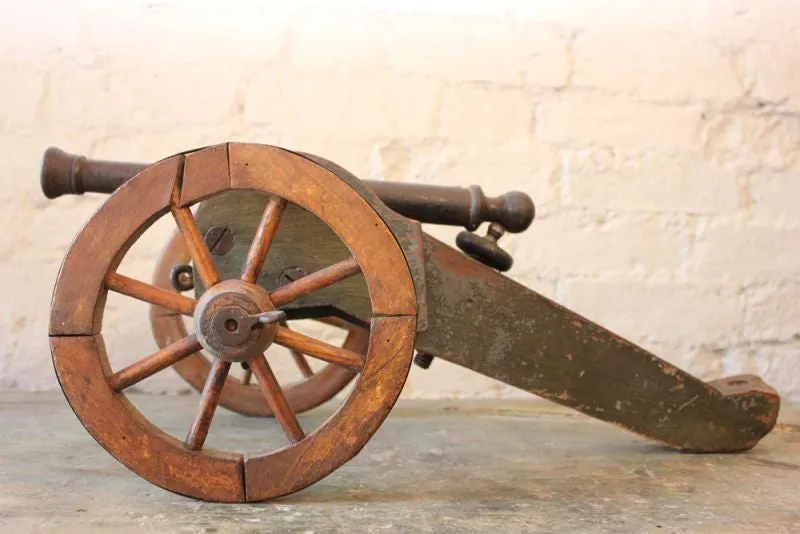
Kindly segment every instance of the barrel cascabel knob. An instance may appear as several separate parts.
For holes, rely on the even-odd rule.
[[[535,206],[530,196],[525,193],[517,191],[512,191],[496,197],[490,198],[485,197],[485,202],[482,211],[482,219],[498,223],[507,231],[511,233],[519,233],[524,231],[530,226],[534,219],[535,215]]]

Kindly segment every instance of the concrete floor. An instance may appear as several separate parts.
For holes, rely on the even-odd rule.
[[[800,412],[785,408],[780,425],[750,453],[734,455],[686,455],[664,450],[618,429],[542,402],[401,402],[361,454],[327,478],[305,490],[277,501],[253,505],[228,505],[199,502],[163,491],[130,473],[97,445],[81,426],[59,393],[38,394],[0,393],[0,533],[53,532],[64,534],[89,532],[229,533],[246,532],[630,532],[800,532]],[[231,439],[240,448],[256,450],[281,437],[273,421],[246,418],[220,410],[211,431]],[[196,396],[139,396],[136,405],[167,430],[182,436],[195,409]],[[307,429],[326,413],[324,409],[301,419]]]

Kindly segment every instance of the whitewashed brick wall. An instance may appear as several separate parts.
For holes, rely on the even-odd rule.
[[[160,0],[121,2],[80,0],[69,3],[1,0],[0,7],[0,249],[0,388],[55,389],[46,336],[49,299],[58,266],[71,238],[103,198],[91,197],[44,201],[37,186],[40,153],[50,144],[98,157],[148,161],[204,144],[230,140],[257,141],[317,153],[340,163],[363,178],[482,186],[491,194],[522,188],[537,200],[538,218],[528,233],[505,240],[517,259],[513,277],[707,379],[746,371],[760,374],[787,396],[800,401],[800,49],[800,3],[786,0],[682,0],[669,2],[589,0],[450,2],[225,2]],[[413,369],[406,396],[497,396],[515,394],[508,387],[438,361],[429,372]],[[130,361],[151,351],[145,307],[119,300],[106,317],[107,338],[119,361]],[[126,260],[131,273],[147,278],[170,227],[160,224]],[[164,375],[145,385],[152,392],[184,389],[177,377]],[[451,240],[454,230],[433,228],[431,232]]]

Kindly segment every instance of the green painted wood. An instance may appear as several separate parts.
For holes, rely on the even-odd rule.
[[[258,281],[261,286],[270,291],[278,287],[281,274],[288,268],[299,267],[309,274],[352,256],[345,244],[330,228],[314,215],[294,204],[289,204],[283,216],[263,269]],[[213,226],[227,227],[233,234],[233,247],[226,254],[212,256],[223,279],[239,277],[243,264],[268,198],[266,194],[250,191],[230,191],[201,202],[196,217],[199,229],[203,235]],[[286,308],[331,305],[366,322],[372,316],[368,290],[363,275],[358,274],[328,287],[305,296],[292,303]],[[203,287],[197,287],[198,297],[203,291]]]
[[[755,376],[735,377],[707,384],[615,334],[435,240],[426,235],[426,259],[430,329],[418,335],[417,350],[442,358],[599,419],[615,424],[674,448],[695,452],[730,452],[751,448],[773,428],[778,414],[780,400],[776,392]]]

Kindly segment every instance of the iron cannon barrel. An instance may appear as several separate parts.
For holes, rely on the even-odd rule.
[[[529,227],[535,217],[535,209],[532,199],[525,193],[514,191],[495,197],[487,197],[479,186],[473,185],[468,188],[379,181],[364,181],[386,205],[400,214],[423,223],[458,226],[473,230],[484,222],[496,222],[512,233],[522,232]],[[87,192],[110,194],[149,165],[141,163],[97,160],[66,152],[55,147],[50,147],[44,153],[41,172],[41,188],[46,197],[52,199],[64,195],[80,195]]]
[[[474,230],[484,222],[495,222],[500,224],[509,232],[518,233],[527,229],[533,221],[535,214],[535,207],[530,197],[525,193],[514,191],[495,197],[487,197],[479,186],[475,185],[466,188],[379,181],[366,181],[366,183],[388,207],[405,216],[424,223],[465,227],[469,230]]]
[[[41,187],[44,194],[47,198],[51,199],[66,195],[79,195],[89,192],[110,194],[127,181],[147,167],[147,164],[128,162],[110,161],[89,159],[83,156],[69,153],[55,147],[50,147],[44,152],[41,171]]]

